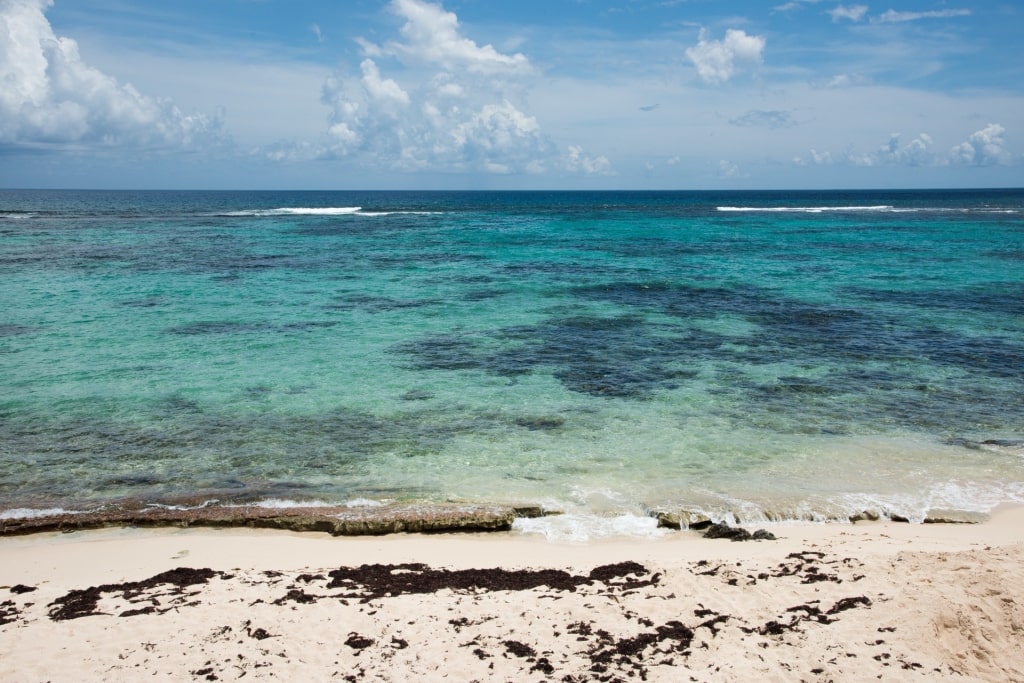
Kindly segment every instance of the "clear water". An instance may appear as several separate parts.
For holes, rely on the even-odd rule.
[[[866,507],[920,519],[929,508],[985,510],[1004,500],[1024,500],[1024,190],[935,192],[700,193],[0,192],[0,508],[88,508],[118,499],[322,500],[497,501],[532,503],[596,517],[671,507],[775,517],[840,516]]]

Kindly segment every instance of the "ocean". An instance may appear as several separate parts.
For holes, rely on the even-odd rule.
[[[375,505],[390,502],[504,502],[537,504],[566,514],[530,523],[571,525],[573,534],[647,533],[651,511],[679,509],[741,520],[842,519],[863,511],[921,521],[934,510],[985,512],[1002,502],[1024,502],[1024,190],[763,192],[143,192],[0,190],[0,516],[30,515],[43,510],[90,510],[125,500],[164,505],[193,501]]]

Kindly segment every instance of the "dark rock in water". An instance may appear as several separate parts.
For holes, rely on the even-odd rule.
[[[678,512],[672,512],[662,511],[658,512],[654,515],[658,522],[658,527],[679,530],[685,529],[692,530],[700,530],[708,528],[712,523],[711,519],[704,514],[683,510]]]
[[[517,518],[539,518],[547,516],[556,516],[562,514],[561,512],[545,511],[542,506],[531,505],[529,506],[515,506],[514,508],[515,514]]]
[[[682,527],[681,514],[674,512],[666,512],[662,511],[656,513],[654,515],[657,520],[657,526],[660,528],[667,528],[681,531]]]
[[[533,431],[542,430],[556,429],[563,426],[565,422],[564,418],[556,416],[541,416],[539,417],[521,417],[516,419],[515,422],[518,426],[524,427]]]
[[[226,490],[243,489],[248,488],[248,484],[238,479],[232,478],[216,481],[214,488]]]
[[[981,512],[969,512],[962,510],[930,510],[925,513],[924,523],[929,524],[979,524],[988,519],[988,515]],[[872,510],[865,510],[849,516],[851,522],[869,521],[876,522],[884,517],[888,517],[890,521],[898,522],[906,524],[910,523],[910,518],[896,513],[882,513]]]
[[[132,474],[126,474],[107,478],[104,482],[108,486],[115,487],[128,486],[126,487],[143,486],[155,486],[164,482],[164,478],[155,474],[143,473],[136,473]]]
[[[406,392],[401,396],[401,400],[410,401],[428,400],[434,398],[434,394],[431,392],[423,390],[417,390],[413,389]]]
[[[988,439],[981,442],[982,445],[1005,447],[1011,448],[1024,446],[1024,440],[1008,439]]]
[[[752,534],[747,530],[741,527],[731,527],[727,524],[723,523],[713,523],[707,529],[703,538],[725,538],[735,541],[764,540],[777,540],[774,534],[762,529],[756,531]]]
[[[0,337],[8,337],[29,334],[38,330],[38,328],[12,324],[0,324]]]
[[[38,587],[34,587],[18,584],[13,586],[9,589],[11,593],[18,594],[23,594],[36,591]]]
[[[863,511],[852,515],[848,518],[851,523],[855,523],[861,521],[877,521],[881,518],[877,511],[865,510]]]
[[[947,445],[957,446],[975,450],[981,450],[987,447],[998,449],[1020,449],[1024,448],[1024,440],[1018,439],[987,439],[980,441],[975,441],[963,438],[952,438],[945,441]]]
[[[969,440],[961,437],[947,439],[945,442],[947,445],[956,446],[967,448],[974,450],[979,450],[981,446],[979,442]]]

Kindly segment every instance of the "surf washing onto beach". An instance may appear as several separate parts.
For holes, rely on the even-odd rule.
[[[345,509],[355,516],[401,507],[406,517],[508,505],[517,533],[580,540],[612,536],[654,536],[695,519],[746,524],[800,520],[972,518],[1024,497],[1024,191],[899,192],[0,192],[0,522],[11,528],[35,518],[98,514],[228,515],[230,510]]]

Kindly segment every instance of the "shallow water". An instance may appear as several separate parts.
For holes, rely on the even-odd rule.
[[[757,517],[840,517],[866,508],[921,519],[929,508],[985,510],[1024,496],[1024,192],[680,193],[2,192],[0,200],[0,508],[85,508],[126,497],[152,501],[196,496],[232,500],[446,500],[536,502],[585,516],[642,515],[652,508],[678,508]]]

